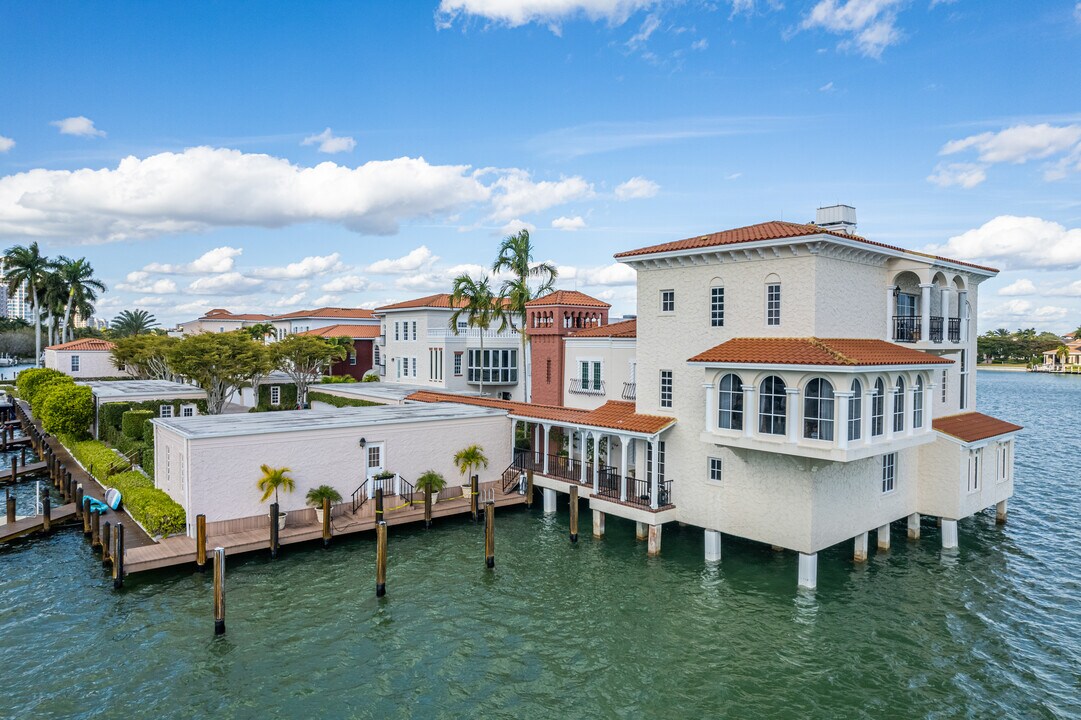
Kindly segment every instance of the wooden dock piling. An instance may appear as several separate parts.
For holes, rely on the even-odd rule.
[[[23,445],[21,448],[20,459],[22,464],[25,466],[26,462],[26,454],[27,446]]]
[[[103,566],[109,566],[111,559],[110,553],[111,543],[111,524],[109,521],[105,521],[102,526],[101,531],[102,563]]]
[[[9,489],[5,487],[6,503],[6,521],[9,525],[15,523],[16,511],[16,502],[15,497],[11,494]]]
[[[83,530],[83,534],[88,537],[91,533],[91,509],[91,500],[89,496],[84,495],[82,498],[82,510]]]
[[[199,514],[196,518],[196,565],[199,572],[205,572],[206,566],[206,519],[205,514]]]
[[[424,499],[424,525],[427,530],[432,527],[432,492],[429,490],[425,490]]]
[[[92,549],[98,549],[101,547],[100,522],[101,512],[96,509],[91,512],[91,545]]]
[[[527,508],[531,508],[532,506],[534,491],[534,470],[528,469],[526,476],[526,499],[525,503]]]
[[[322,500],[322,537],[324,549],[330,546],[331,535],[331,507],[329,498],[324,497]]]
[[[119,589],[123,586],[125,550],[124,549],[124,528],[122,523],[118,522],[115,527],[114,531],[112,559],[112,576],[114,589]]]
[[[278,503],[272,503],[270,507],[270,554],[272,559],[276,559],[278,555],[279,543],[279,507]]]
[[[485,502],[485,564],[488,569],[493,569],[495,564],[494,516],[495,506],[493,501]]]
[[[11,482],[15,484],[18,480],[18,470],[19,462],[17,457],[13,457],[11,461]]]
[[[213,552],[213,582],[214,604],[214,632],[216,636],[225,634],[225,551],[223,547],[216,547]]]
[[[81,520],[83,516],[82,512],[84,504],[84,499],[82,486],[81,483],[76,486],[75,493],[75,509],[76,511],[75,516],[77,520]]]
[[[471,517],[475,524],[478,520],[479,485],[479,475],[473,475],[470,479],[470,505]]]
[[[569,508],[570,512],[570,542],[576,543],[578,539],[578,487],[572,485],[570,488],[570,504]]]
[[[41,492],[42,513],[43,525],[43,530],[47,533],[51,531],[51,499],[47,488],[43,488]]]
[[[384,597],[386,593],[387,538],[387,526],[385,521],[379,520],[376,525],[377,552],[376,565],[376,597]]]
[[[377,524],[384,520],[384,510],[383,491],[381,487],[375,489],[374,503],[375,501],[375,520]]]

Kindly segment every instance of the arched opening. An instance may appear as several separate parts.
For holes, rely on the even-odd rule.
[[[914,382],[913,399],[913,428],[923,428],[923,421],[924,385],[922,376],[917,375]]]
[[[815,378],[807,383],[804,396],[804,437],[808,439],[832,441],[834,437],[834,389],[830,382],[821,378]]]
[[[787,431],[786,422],[787,407],[786,386],[783,380],[777,376],[769,376],[763,380],[760,386],[759,432],[764,434],[785,435]]]
[[[884,431],[884,402],[885,386],[882,378],[878,378],[875,382],[871,403],[871,436],[873,437],[882,435]]]
[[[738,375],[730,373],[721,378],[719,386],[719,399],[718,406],[719,410],[718,427],[724,429],[743,430],[743,384],[741,379]]]
[[[921,293],[919,276],[910,271],[903,271],[895,276],[893,283],[894,288],[893,294],[892,336],[894,341],[901,342],[917,342],[921,337]]]
[[[898,433],[903,432],[905,428],[905,406],[906,402],[905,395],[905,383],[903,377],[898,377],[895,386],[894,404],[893,413],[893,432]]]
[[[849,441],[854,441],[860,439],[862,432],[862,385],[859,379],[853,379],[851,387],[852,396],[848,399],[849,405],[849,415],[847,432]]]

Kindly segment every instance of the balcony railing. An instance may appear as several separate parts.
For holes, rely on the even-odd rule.
[[[921,316],[915,316],[903,315],[903,316],[893,316],[893,341],[899,342],[914,343],[921,339]]]
[[[636,382],[624,382],[623,390],[621,396],[623,400],[630,401],[636,401]]]
[[[647,508],[651,507],[650,484],[647,480],[627,478],[627,497],[625,502],[629,504]],[[671,493],[672,479],[659,481],[657,491],[658,509],[664,508],[671,505]],[[611,485],[606,486],[602,483],[599,495],[619,500],[619,479],[616,475],[614,490]]]
[[[948,338],[950,342],[958,343],[961,341],[960,324],[960,317],[954,318],[952,317],[948,319]]]
[[[605,385],[603,381],[584,381],[580,378],[572,378],[570,382],[569,392],[578,394],[595,395],[605,395]]]
[[[943,340],[943,332],[944,318],[941,316],[933,316],[930,318],[929,339],[932,343],[941,343]]]

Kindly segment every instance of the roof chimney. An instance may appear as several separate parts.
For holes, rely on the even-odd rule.
[[[848,205],[838,204],[830,206],[819,207],[816,212],[816,225],[825,229],[850,234],[855,234],[856,228],[856,211],[854,207]]]

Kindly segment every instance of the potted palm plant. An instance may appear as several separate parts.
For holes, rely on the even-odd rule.
[[[329,485],[324,484],[314,488],[310,489],[306,495],[306,500],[307,504],[315,509],[318,524],[323,524],[323,499],[328,500],[331,507],[331,512],[333,512],[333,505],[342,502],[342,497],[338,491]]]
[[[292,471],[287,467],[274,468],[264,464],[259,467],[263,474],[258,481],[258,487],[263,493],[261,502],[266,502],[273,494],[275,506],[278,504],[278,491],[292,492],[295,488],[294,480],[287,474]],[[279,510],[277,521],[279,530],[283,530],[285,526],[287,513]],[[275,518],[271,518],[272,523]]]
[[[463,476],[463,497],[469,498],[470,488],[470,478],[479,468],[488,468],[489,462],[481,446],[473,444],[457,452],[453,459],[455,465]]]
[[[440,474],[433,470],[428,470],[418,477],[416,484],[416,488],[423,491],[432,504],[437,503],[438,493],[446,488],[447,484],[445,478]]]

